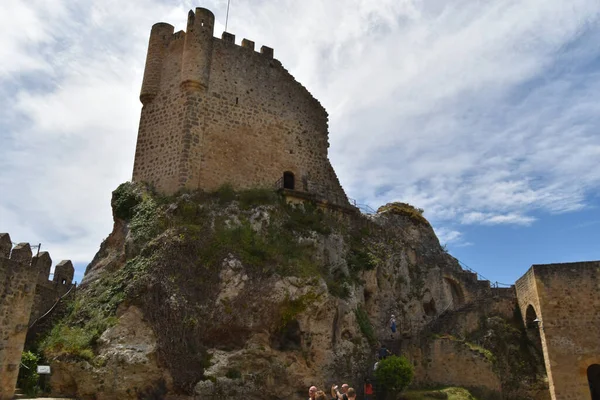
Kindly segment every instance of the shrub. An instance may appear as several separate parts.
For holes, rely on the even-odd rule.
[[[378,208],[377,213],[389,212],[389,213],[407,217],[417,224],[429,225],[429,223],[423,216],[423,209],[417,208],[409,204],[400,202],[392,202],[394,203],[389,203]]]
[[[125,182],[112,192],[111,206],[115,217],[128,221],[134,216],[134,209],[142,200],[141,194],[136,190],[136,186],[130,182]]]
[[[341,278],[339,279],[326,277],[325,279],[328,291],[332,296],[337,297],[343,299],[348,299],[350,295],[350,285],[347,278]]]
[[[301,234],[308,233],[312,231],[325,235],[329,235],[332,231],[330,226],[330,222],[326,214],[313,203],[306,202],[301,205],[286,205],[286,211],[289,218],[284,224],[284,228]]]
[[[146,243],[159,234],[164,227],[164,223],[159,205],[153,198],[148,197],[134,207],[131,219],[130,226],[133,238],[136,243]]]
[[[411,384],[414,374],[414,369],[411,363],[404,356],[390,356],[379,362],[378,366],[374,374],[380,387],[387,392],[401,392]]]
[[[350,270],[354,275],[364,270],[371,270],[376,268],[377,262],[374,256],[367,250],[365,246],[361,246],[350,250],[347,257],[347,262]]]
[[[370,321],[366,312],[362,306],[359,306],[355,311],[355,315],[360,329],[363,334],[366,338],[369,344],[372,346],[376,345],[377,341],[372,325]]]
[[[28,397],[36,397],[39,391],[38,382],[39,376],[37,373],[37,366],[40,358],[34,353],[30,351],[25,351],[22,353],[21,366],[18,378],[18,386]]]
[[[94,356],[92,349],[92,343],[95,338],[95,332],[91,332],[79,327],[70,327],[61,323],[55,326],[47,337],[43,341],[42,346],[46,355],[52,357],[57,357],[65,355],[86,360],[91,360]]]
[[[313,262],[314,247],[309,244],[299,242],[292,232],[287,231],[273,224],[260,233],[254,231],[249,221],[242,217],[240,226],[227,227],[220,222],[214,231],[204,234],[206,241],[198,251],[199,262],[209,267],[219,268],[223,258],[229,254],[234,254],[247,267],[258,273],[265,274],[277,273],[286,276],[290,275],[307,277],[316,276],[318,272]]]
[[[241,379],[242,377],[241,372],[238,370],[234,368],[230,368],[226,373],[226,377],[233,380],[234,379]]]
[[[231,202],[235,200],[237,196],[235,191],[231,185],[229,184],[222,184],[224,185],[220,186],[214,194],[217,197],[220,204],[226,204]]]
[[[263,205],[268,205],[275,204],[278,199],[278,195],[273,189],[259,188],[254,189],[250,189],[239,192],[239,203],[242,208],[247,209],[254,206]]]

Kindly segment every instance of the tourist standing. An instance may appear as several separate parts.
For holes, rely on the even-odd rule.
[[[337,399],[340,400],[348,400],[347,392],[349,387],[349,385],[345,383],[341,386],[341,391],[338,390],[338,386],[337,385],[333,385],[331,389],[331,393],[332,397]]]
[[[365,400],[372,400],[373,396],[373,386],[369,379],[367,378],[365,378],[364,389]]]
[[[354,388],[348,388],[347,393],[347,398],[350,400],[355,400],[356,398],[356,392]]]

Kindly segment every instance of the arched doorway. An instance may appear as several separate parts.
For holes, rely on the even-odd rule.
[[[600,400],[600,364],[593,364],[588,367],[587,372],[588,381],[592,400]]]
[[[526,328],[529,329],[534,329],[532,328],[538,329],[539,325],[538,325],[540,321],[537,317],[537,315],[533,306],[529,304],[526,310]]]
[[[283,188],[286,189],[294,190],[295,188],[295,178],[293,173],[289,171],[285,171],[283,175]]]
[[[540,355],[544,354],[543,353],[541,338],[541,326],[542,322],[540,321],[534,308],[531,304],[527,306],[525,318],[526,323],[525,327],[527,336],[533,345]]]

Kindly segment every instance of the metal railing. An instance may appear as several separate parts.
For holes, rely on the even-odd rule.
[[[41,243],[40,243],[37,245],[33,245],[30,243],[28,243],[32,251],[37,248],[36,255],[37,256],[39,256],[40,251],[41,247]],[[14,247],[20,243],[12,242],[11,242]]]
[[[376,214],[376,211],[371,207],[367,204],[358,203],[357,201],[353,199],[348,197],[348,201],[349,201],[351,205],[359,209],[363,214],[372,215]]]
[[[75,289],[76,289],[77,283],[73,283],[75,284],[72,284],[68,291],[64,294],[53,304],[51,308],[42,315],[40,316],[34,321],[29,325],[29,329],[30,329],[39,321],[43,319],[51,313],[62,300],[66,297]]]
[[[333,193],[325,187],[317,185],[308,181],[302,181],[303,191],[315,197],[317,200],[342,206],[346,206],[349,204],[354,207],[358,208],[361,213],[368,215],[372,215],[377,214],[375,210],[367,204],[358,203],[355,199],[350,198],[344,195],[338,195]],[[280,177],[274,184],[273,187],[277,190],[287,189],[284,185],[284,178]]]
[[[489,281],[491,286],[491,287],[496,288],[509,288],[513,286],[509,284],[501,283],[497,281],[494,282],[484,276],[471,268],[457,258],[455,257],[463,269],[476,275],[477,279],[478,280]]]

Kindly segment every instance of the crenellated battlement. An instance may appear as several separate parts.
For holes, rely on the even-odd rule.
[[[213,53],[213,42],[218,40],[235,45],[235,35],[224,31],[220,40],[214,36],[214,28],[215,16],[210,10],[199,7],[189,11],[187,20],[186,31],[174,32],[174,26],[164,22],[157,23],[152,26],[140,99],[144,105],[152,101],[160,89],[165,60],[174,47],[177,47],[177,42],[183,42],[183,49],[181,56],[180,84],[183,88],[194,89],[200,89],[207,88],[208,84]],[[273,48],[263,45],[259,52],[254,52],[268,59],[273,59],[274,52]],[[254,42],[244,38],[241,44],[238,48],[254,50]]]
[[[271,187],[285,176],[285,188],[316,195],[338,205],[348,206],[347,198],[328,159],[328,114],[320,102],[275,59],[273,48],[263,45],[259,47],[253,40],[244,37],[238,45],[234,33],[223,32],[220,38],[214,36],[215,15],[207,9],[197,7],[189,12],[185,31],[175,33],[172,24],[156,23],[151,30],[140,98],[142,106],[132,181],[150,182],[162,193],[173,193],[182,188],[213,190],[227,183],[236,189]]]
[[[248,49],[269,59],[274,59],[274,49],[270,47],[264,45],[260,47],[260,52],[255,52],[255,42],[248,39],[244,38],[238,46],[235,41],[236,35],[228,32],[223,32],[221,39],[224,42],[232,44],[237,46],[243,49]]]
[[[0,257],[4,258],[4,259],[13,261],[15,263],[11,265],[19,264],[21,266],[31,266],[33,256],[30,244],[28,243],[18,243],[13,248],[13,243],[8,233],[0,233]]]
[[[0,399],[12,399],[19,370],[19,365],[28,327],[34,315],[38,315],[48,310],[54,303],[58,299],[71,288],[74,272],[73,264],[68,260],[64,260],[56,265],[53,280],[49,281],[52,260],[48,252],[40,252],[34,255],[29,243],[21,243],[14,245],[8,233],[0,233],[0,296]]]
[[[27,267],[35,269],[39,272],[37,275],[37,283],[41,284],[50,283],[69,286],[72,284],[74,275],[74,266],[70,260],[61,260],[55,267],[53,275],[53,279],[50,279],[51,273],[52,260],[48,252],[43,251],[38,254],[34,255],[29,243],[19,243],[14,245],[8,233],[0,233],[0,258],[2,258],[18,262],[21,267]]]

